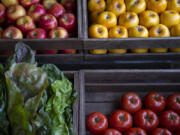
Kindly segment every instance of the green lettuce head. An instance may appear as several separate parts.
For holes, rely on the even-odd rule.
[[[35,118],[37,114],[37,110],[39,105],[39,103],[44,91],[46,88],[48,84],[48,79],[46,73],[40,68],[33,64],[23,63],[19,63],[17,64],[13,64],[10,69],[10,70],[5,73],[6,83],[8,92],[7,97],[8,95],[8,105],[7,112],[10,122],[12,130],[12,135],[34,135],[35,133],[34,129],[32,122]]]

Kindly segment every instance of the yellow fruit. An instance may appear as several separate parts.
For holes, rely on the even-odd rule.
[[[178,24],[173,26],[172,27],[170,32],[171,34],[171,36],[180,36],[180,24]],[[170,52],[180,52],[180,48],[170,48],[170,50],[169,48]]]
[[[170,10],[166,10],[168,11],[164,11],[160,16],[160,23],[165,25],[170,28],[170,27],[174,25],[179,24],[180,20],[180,17],[178,12],[176,11]]]
[[[128,33],[126,28],[122,26],[116,26],[112,27],[109,31],[109,38],[127,38],[128,37]]]
[[[106,27],[102,25],[96,24],[92,25],[89,27],[89,37],[92,38],[108,38],[108,31]]]
[[[128,29],[128,33],[129,37],[139,37],[144,38],[148,37],[148,30],[143,26],[138,25],[138,26],[133,27]],[[148,49],[142,48],[138,49],[131,49],[131,52],[136,53],[147,53],[148,51]]]
[[[145,0],[125,0],[125,4],[126,4],[127,11],[132,12],[134,12],[138,14],[142,12],[146,9],[146,4]]]
[[[150,52],[157,53],[164,53],[168,52],[168,49],[166,48],[152,48],[151,47]]]
[[[178,0],[168,0],[167,9],[170,10],[175,10],[179,12],[180,12],[180,1]]]
[[[132,12],[125,12],[127,13],[123,13],[123,14],[119,16],[119,25],[123,26],[127,28],[133,27],[138,25],[139,23],[139,19],[136,13]]]
[[[92,23],[96,23],[97,21],[97,19],[101,12],[93,11],[95,12],[91,12],[90,15],[90,19]]]
[[[112,12],[117,16],[118,16],[125,12],[126,11],[126,7],[123,1],[121,0],[110,0],[112,1],[108,4],[107,5],[107,11],[111,11]]]
[[[149,36],[152,37],[169,37],[170,35],[170,33],[168,29],[165,25],[161,24],[157,24],[159,25],[156,25],[152,27],[151,28],[149,31]],[[166,48],[154,48],[150,49],[150,52],[159,53],[164,53],[168,51],[168,49]]]
[[[106,2],[103,0],[89,0],[88,3],[88,10],[91,12],[97,11],[100,12],[104,11],[106,7]]]
[[[172,27],[170,31],[171,35],[172,36],[180,36],[180,24],[178,24],[173,26]]]
[[[148,30],[143,26],[137,25],[139,26],[132,27],[128,29],[128,36],[131,37],[139,37],[143,38],[148,37]]]
[[[156,13],[160,13],[166,10],[167,5],[167,1],[165,0],[148,0],[147,5],[147,9],[155,11]]]
[[[122,54],[127,53],[127,49],[112,49],[108,51],[111,53],[116,54]]]
[[[117,25],[117,18],[115,14],[111,12],[105,11],[107,12],[103,12],[98,16],[97,21],[97,23],[103,25],[109,29],[110,28]]]
[[[107,50],[103,49],[98,49],[94,50],[90,50],[89,52],[92,54],[106,54],[107,52]]]
[[[148,11],[145,11],[139,14],[141,15],[139,15],[140,25],[146,26],[144,27],[149,28],[155,25],[159,24],[159,15],[155,12],[150,10],[146,10]]]
[[[169,51],[172,52],[180,52],[180,48],[170,48]]]
[[[128,33],[126,28],[122,26],[116,26],[112,27],[109,31],[109,37],[112,38],[127,38],[128,37]],[[125,49],[112,49],[108,51],[111,53],[115,53],[122,54],[120,53],[125,53],[128,51]]]
[[[156,25],[150,28],[149,32],[149,36],[152,37],[169,37],[170,35],[170,33],[168,29],[165,25],[161,24],[157,24],[159,25]]]

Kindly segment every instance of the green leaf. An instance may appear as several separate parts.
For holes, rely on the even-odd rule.
[[[44,91],[46,88],[48,83],[48,79],[46,74],[41,68],[35,67],[37,66],[32,64],[26,63],[21,63],[17,64],[13,64],[10,69],[10,70],[5,73],[7,90],[8,90],[8,107],[7,111],[8,117],[10,121],[12,131],[11,132],[12,135],[35,135],[35,130],[34,126],[37,126],[32,124],[35,119],[36,119],[38,114],[37,113],[40,101]]]
[[[49,84],[51,84],[55,82],[56,80],[60,80],[64,78],[64,76],[63,72],[60,71],[58,67],[53,64],[44,64],[41,68],[46,72],[48,76]]]
[[[71,129],[69,129],[68,124],[66,122],[66,118],[65,114],[66,112],[66,108],[69,108],[71,106],[72,102],[71,98],[72,90],[72,85],[70,81],[67,79],[65,78],[61,80],[57,80],[51,85],[52,89],[52,93],[53,93],[48,102],[46,106],[46,110],[50,116],[50,117],[52,120],[52,127],[55,134],[56,135],[70,135]],[[69,114],[69,118],[71,116],[72,118],[72,112],[70,116]]]
[[[6,70],[8,70],[13,64],[23,62],[34,64],[36,64],[35,59],[35,54],[32,49],[28,46],[21,42],[18,42],[16,45],[14,54],[9,57],[6,63]]]
[[[62,80],[60,79],[64,78],[64,76],[63,72],[60,71],[58,67],[53,64],[44,64],[41,68],[45,71],[48,76],[48,80],[49,84],[47,90],[48,98],[51,97],[52,93],[51,84],[55,82],[57,80]]]

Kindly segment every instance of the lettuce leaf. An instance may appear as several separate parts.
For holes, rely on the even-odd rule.
[[[15,51],[8,59],[6,63],[6,70],[10,70],[9,69],[13,64],[23,62],[34,64],[36,64],[35,58],[35,54],[32,49],[28,46],[21,42],[19,42],[16,44]]]
[[[70,130],[66,122],[65,116],[66,108],[68,108],[71,104],[72,102],[71,97],[72,89],[72,85],[70,81],[67,79],[65,78],[61,80],[57,80],[51,85],[53,94],[48,101],[47,105],[46,106],[46,110],[50,116],[52,120],[52,127],[55,135],[70,135]]]
[[[18,64],[13,64],[10,69],[10,70],[5,73],[6,83],[8,94],[8,106],[7,111],[8,117],[10,121],[11,127],[11,134],[14,135],[35,135],[36,125],[32,125],[33,121],[37,118],[37,113],[39,106],[39,104],[43,95],[43,93],[46,88],[48,83],[48,79],[46,74],[41,68],[35,67],[37,66],[32,64],[26,63],[20,63]]]

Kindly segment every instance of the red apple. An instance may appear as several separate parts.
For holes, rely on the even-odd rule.
[[[3,38],[10,39],[22,39],[23,38],[23,34],[22,33],[18,28],[14,27],[9,27],[5,29],[3,33]]]
[[[61,2],[63,6],[64,6],[66,10],[73,11],[77,10],[76,9],[76,0],[62,0]]]
[[[60,52],[64,54],[75,54],[76,52],[76,50],[61,50]]]
[[[40,28],[37,28],[31,31],[27,34],[27,38],[34,39],[44,39],[48,36],[45,35],[47,35],[45,30]]]
[[[1,0],[2,4],[6,6],[7,7],[9,7],[13,5],[18,5],[18,0]]]
[[[65,9],[64,8],[61,4],[56,3],[50,7],[47,12],[50,14],[51,14],[57,18],[57,19],[65,13]]]
[[[42,16],[41,16],[39,20],[39,27],[43,28],[44,29],[47,31],[53,30],[52,29],[57,27],[57,22],[56,18],[52,15],[51,14],[47,14]]]
[[[55,0],[43,0],[43,4],[46,9],[48,9],[53,5],[58,2]]]
[[[70,32],[74,31],[76,27],[76,20],[74,14],[70,13],[65,13],[62,17],[61,16],[59,20],[59,24],[62,28],[63,27],[69,31]]]
[[[39,0],[19,0],[22,6],[26,8],[28,8],[32,5],[37,4],[41,1]]]
[[[49,38],[68,38],[68,34],[67,30],[62,27],[58,27],[54,29],[52,29],[49,33]]]
[[[38,53],[43,54],[57,54],[58,52],[58,50],[39,50]]]
[[[37,22],[39,20],[40,16],[41,16],[45,14],[46,14],[46,10],[44,6],[42,5],[38,4],[36,5],[32,5],[28,11],[28,15],[32,17],[35,22]]]
[[[5,18],[5,17],[6,11],[5,13],[6,9],[4,5],[0,3],[0,23],[4,22]]]
[[[24,33],[26,34],[27,33],[32,30],[36,28],[36,27],[31,17],[29,16],[24,16],[20,18],[19,18],[16,23],[17,27]]]
[[[26,11],[22,6],[18,5],[14,5],[10,7],[9,7],[7,11],[7,16],[10,22],[16,23],[15,22],[16,20],[21,17],[26,15]]]

